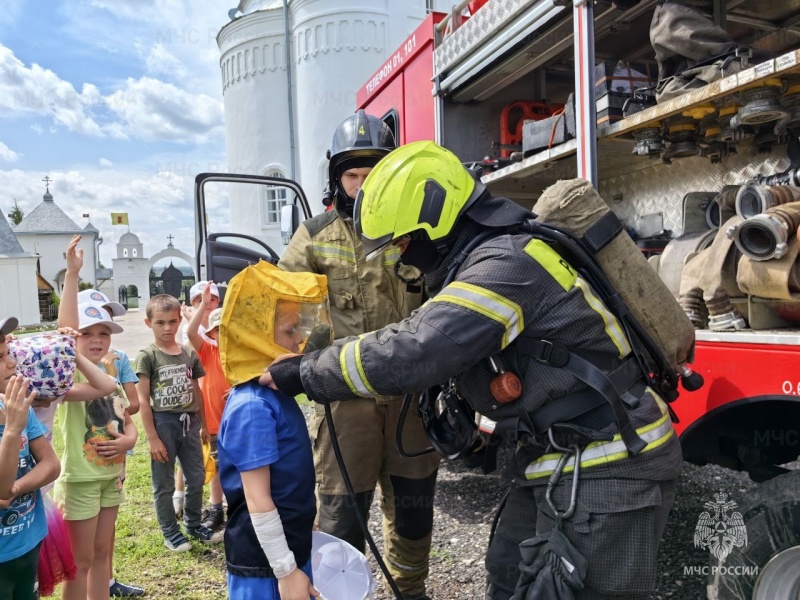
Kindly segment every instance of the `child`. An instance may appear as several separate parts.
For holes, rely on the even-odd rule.
[[[218,308],[209,313],[206,335],[211,340],[207,341],[198,332],[206,308],[212,301],[212,284],[204,287],[201,296],[201,301],[194,313],[187,330],[189,340],[198,355],[206,374],[200,381],[204,402],[204,410],[210,438],[211,452],[217,467],[217,471],[210,483],[210,495],[211,507],[203,525],[213,530],[217,529],[222,525],[224,518],[222,503],[223,493],[219,478],[217,447],[217,435],[225,401],[230,388],[222,369],[217,341],[222,310]]]
[[[145,323],[154,333],[154,343],[139,352],[136,362],[136,370],[139,380],[137,386],[140,402],[140,411],[151,455],[151,469],[156,515],[168,549],[179,553],[191,550],[191,545],[180,529],[171,501],[175,483],[175,459],[179,458],[184,470],[187,488],[184,520],[188,534],[203,543],[220,543],[223,538],[222,532],[214,532],[201,524],[202,493],[205,477],[201,443],[201,438],[208,440],[202,397],[197,380],[206,374],[194,350],[182,346],[175,340],[180,324],[180,305],[174,297],[162,293],[151,298],[147,305]]]
[[[199,281],[190,288],[189,296],[190,306],[181,305],[181,314],[183,319],[178,340],[183,345],[191,345],[188,333],[188,325],[192,318],[200,308],[202,292],[209,287],[211,295],[206,303],[205,308],[199,311],[201,319],[198,329],[199,337],[207,342],[216,343],[206,334],[210,313],[219,306],[220,300],[218,286],[212,282],[206,281]],[[173,495],[173,507],[177,518],[181,517],[184,509],[185,483],[183,472],[179,463],[177,470],[175,491]],[[213,522],[206,521],[204,524],[214,529]],[[192,344],[195,350],[199,353],[197,346]],[[212,490],[215,484],[211,482]],[[220,489],[219,496],[223,495]]]
[[[75,384],[59,407],[64,445],[62,460],[62,474],[56,484],[54,497],[64,517],[78,572],[75,579],[64,583],[62,593],[63,600],[98,600],[109,597],[110,564],[109,559],[118,509],[124,498],[121,482],[125,453],[135,445],[138,433],[125,407],[126,403],[118,391],[116,382],[98,366],[110,347],[112,333],[122,333],[122,327],[111,320],[104,310],[90,304],[77,305],[79,330],[77,344]],[[58,312],[62,315],[74,310],[76,294],[66,283]]]
[[[229,593],[231,600],[308,598],[320,596],[311,582],[311,534],[316,513],[314,490],[315,476],[310,442],[304,415],[294,399],[259,384],[260,368],[281,354],[299,351],[309,331],[301,326],[301,311],[327,302],[325,277],[306,273],[286,273],[264,262],[231,279],[223,315],[225,325],[221,330],[220,347],[226,376],[233,385],[224,409],[218,440],[221,483],[229,504],[225,540]],[[248,296],[247,278],[252,275],[263,277],[252,294]],[[316,313],[313,309],[304,324],[313,323]]]
[[[30,381],[16,374],[16,362],[10,356],[5,337],[18,326],[17,318],[0,319],[0,387],[6,394],[0,393],[0,525],[0,597],[11,600],[32,600],[39,597],[37,575],[41,542],[47,534],[47,529],[40,488],[56,479],[60,470],[58,459],[45,437],[45,429],[37,420],[31,408],[35,393],[26,396]]]
[[[64,300],[71,303],[76,291],[77,293],[77,302],[91,304],[106,311],[111,319],[126,314],[126,308],[119,303],[111,301],[107,296],[98,290],[90,289],[77,292],[78,278],[83,265],[83,249],[77,248],[82,236],[77,235],[72,238],[65,255],[67,266],[65,277]],[[129,416],[138,413],[139,403],[135,385],[138,381],[126,353],[112,348],[100,361],[100,366],[122,386],[128,404],[127,409]],[[137,597],[144,595],[144,589],[138,586],[117,581],[113,576],[114,537],[112,537],[109,559],[109,571],[112,576],[109,581],[109,597]],[[67,310],[59,311],[59,327],[78,328],[78,311],[68,306]],[[37,409],[37,417],[41,411],[48,420],[45,424],[52,430],[54,404],[51,408]],[[125,466],[123,462],[123,471],[119,481],[124,484],[125,474]]]

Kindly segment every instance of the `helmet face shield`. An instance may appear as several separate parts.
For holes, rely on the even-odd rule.
[[[311,351],[320,349],[329,346],[333,341],[333,331],[327,297],[326,295],[321,302],[300,302],[292,300],[280,299],[276,302],[274,315],[273,340],[276,345],[282,347],[289,353],[300,353],[306,351],[306,346]]]

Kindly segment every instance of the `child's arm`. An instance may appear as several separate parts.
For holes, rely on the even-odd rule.
[[[66,253],[66,261],[67,265],[64,284],[60,301],[58,315],[58,327],[70,327],[75,329],[79,328],[78,302],[77,299],[79,274],[83,264],[83,260],[84,250],[77,247],[81,239],[81,235],[75,235],[69,243]]]
[[[119,455],[122,455],[134,447],[138,438],[138,431],[129,414],[126,409],[124,416],[124,434],[120,434],[109,429],[109,434],[115,439],[99,441],[96,444],[96,448],[97,454],[107,459],[111,459]]]
[[[167,462],[168,458],[166,448],[157,433],[154,423],[152,409],[150,405],[150,378],[146,377],[139,373],[139,382],[135,384],[139,399],[139,403],[140,415],[145,432],[147,441],[152,459],[158,462]]]
[[[309,595],[315,597],[320,595],[304,572],[297,568],[294,555],[288,546],[279,515],[270,492],[270,466],[265,466],[240,473],[247,505],[256,536],[278,580],[280,598],[287,600],[306,599]]]
[[[64,397],[64,401],[88,401],[107,396],[114,393],[117,385],[115,379],[107,374],[81,354],[76,353],[76,366],[86,378],[87,382],[74,384]]]
[[[28,446],[37,464],[24,476],[17,480],[12,488],[12,492],[15,497],[23,494],[32,492],[56,480],[61,473],[61,466],[58,458],[46,437],[42,435],[30,441]]]
[[[4,397],[4,430],[0,439],[0,500],[6,500],[14,496],[12,488],[16,480],[19,462],[19,454],[22,443],[22,432],[27,426],[30,407],[36,395],[35,391],[26,397],[26,392],[30,383],[29,379],[14,374],[10,379]]]
[[[129,402],[127,410],[130,415],[136,414],[139,412],[140,404],[136,387],[136,383],[129,382],[121,385]]]
[[[201,293],[201,305],[193,312],[192,317],[188,324],[187,331],[187,336],[190,343],[196,352],[200,352],[204,342],[203,338],[199,333],[199,328],[206,313],[206,309],[211,297],[211,286],[213,282],[210,280]]]

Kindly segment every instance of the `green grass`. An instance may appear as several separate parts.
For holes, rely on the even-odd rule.
[[[117,521],[114,563],[114,576],[120,581],[145,587],[148,598],[161,599],[211,600],[227,598],[225,562],[223,545],[204,545],[194,541],[192,551],[185,553],[174,553],[166,549],[156,520],[152,494],[149,452],[140,418],[136,414],[133,418],[139,431],[139,437],[133,456],[128,456],[125,485],[126,498],[120,509]],[[53,441],[57,454],[61,455],[63,445],[57,418],[54,430]],[[60,598],[60,588],[53,597]]]

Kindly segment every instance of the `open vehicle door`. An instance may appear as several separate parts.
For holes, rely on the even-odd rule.
[[[248,185],[264,186],[261,191],[265,191],[270,199],[270,209],[275,209],[269,216],[270,221],[276,225],[280,223],[280,241],[286,245],[300,222],[311,217],[311,211],[305,193],[298,183],[290,179],[253,175],[214,173],[201,173],[195,177],[195,212],[196,266],[197,272],[202,279],[215,281],[220,284],[220,295],[223,300],[227,281],[248,266],[262,260],[277,264],[280,254],[262,239],[242,233],[219,231],[219,224],[209,223],[209,205],[220,208],[219,197],[223,198],[223,202],[237,202],[238,196],[230,193],[230,187]],[[214,191],[210,192],[208,184],[213,184]],[[208,201],[210,194],[214,202]]]

